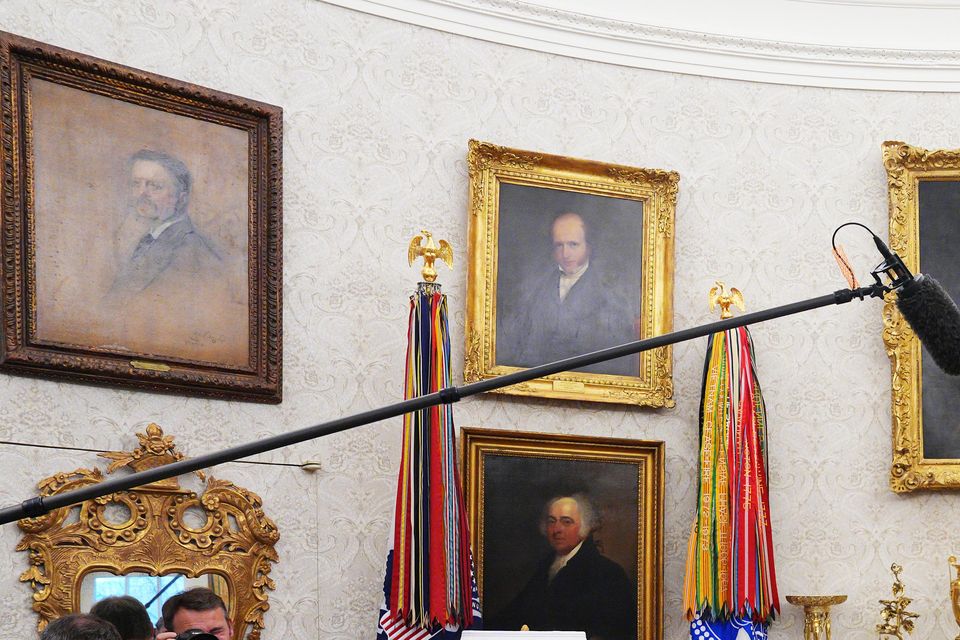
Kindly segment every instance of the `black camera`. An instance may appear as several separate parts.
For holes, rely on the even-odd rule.
[[[176,636],[175,640],[218,640],[216,636],[198,629],[189,629]]]

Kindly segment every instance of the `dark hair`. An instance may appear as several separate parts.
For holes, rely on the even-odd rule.
[[[90,614],[103,619],[113,624],[119,633],[122,640],[151,640],[154,630],[145,607],[138,599],[125,595],[106,598],[96,603],[90,610]]]
[[[173,631],[175,616],[179,610],[184,609],[195,611],[206,611],[219,608],[223,610],[225,618],[229,621],[227,608],[223,600],[210,589],[203,587],[198,587],[183,592],[168,599],[162,607],[162,617],[165,628],[169,631]]]
[[[183,194],[182,205],[178,205],[178,212],[185,210],[192,187],[192,177],[189,170],[181,160],[164,152],[147,149],[141,149],[132,155],[129,162],[130,166],[137,161],[145,161],[157,163],[166,169],[174,178],[178,191],[178,195]]]
[[[40,636],[40,640],[121,640],[120,636],[115,627],[110,622],[89,614],[71,614],[62,617],[50,623]]]

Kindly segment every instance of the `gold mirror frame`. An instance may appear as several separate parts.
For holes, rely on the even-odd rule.
[[[280,534],[274,522],[264,514],[260,497],[230,481],[208,478],[202,496],[180,486],[176,477],[56,510],[44,516],[19,520],[18,525],[25,534],[16,548],[29,553],[29,568],[20,575],[20,581],[29,583],[33,591],[33,610],[38,614],[38,631],[63,615],[80,610],[80,586],[85,575],[97,570],[121,575],[136,571],[158,576],[178,572],[192,578],[204,574],[218,574],[228,582],[226,602],[234,628],[234,639],[258,640],[264,625],[264,614],[269,608],[267,589],[276,589],[269,573],[278,556],[274,548]],[[138,472],[185,458],[176,448],[173,436],[165,435],[158,425],[151,423],[144,433],[136,433],[141,445],[130,452],[110,452],[98,454],[113,461],[107,469],[107,474],[126,467]],[[103,481],[102,470],[82,468],[50,476],[39,483],[40,496],[50,496]],[[123,522],[112,522],[105,514],[111,502],[127,507],[130,516]],[[195,529],[184,520],[187,511],[202,511],[207,521]]]
[[[674,262],[674,215],[678,192],[679,174],[673,171],[640,168],[510,148],[470,139],[468,158],[469,180],[469,262],[464,380],[473,382],[517,371],[524,368],[497,363],[497,295],[499,275],[501,185],[505,184],[642,202],[642,247],[635,268],[641,279],[640,290],[636,292],[640,305],[639,334],[633,339],[648,338],[672,331]],[[672,350],[668,345],[639,354],[639,375],[611,375],[578,371],[560,373],[495,390],[499,393],[561,399],[630,404],[654,407],[673,407]],[[519,274],[509,273],[502,276],[516,278]]]
[[[922,396],[922,352],[919,340],[895,306],[895,296],[887,296],[883,312],[884,323],[883,340],[891,362],[892,382],[893,450],[890,484],[893,491],[903,493],[923,489],[960,488],[960,459],[924,459]],[[887,175],[889,198],[889,243],[892,250],[902,257],[906,265],[915,273],[920,271],[919,185],[921,181],[951,180],[960,182],[960,150],[927,150],[897,141],[887,141],[882,144],[883,160]]]

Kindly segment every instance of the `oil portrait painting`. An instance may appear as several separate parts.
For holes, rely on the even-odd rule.
[[[503,147],[472,140],[468,160],[470,176],[470,248],[464,379],[473,382],[667,333],[672,329],[674,215],[679,179],[677,172],[640,168]],[[672,406],[672,348],[664,347],[511,385],[495,392],[554,398],[665,407]]]
[[[137,71],[5,34],[2,45],[20,100],[4,101],[17,134],[13,140],[4,172],[19,187],[5,193],[5,206],[17,216],[5,216],[5,233],[21,236],[26,253],[18,253],[20,244],[5,244],[5,253],[18,265],[23,294],[4,307],[6,348],[4,367],[17,372],[111,382],[137,387],[270,402],[280,400],[280,232],[280,109]],[[23,331],[12,330],[22,318]]]
[[[525,625],[532,630],[586,631],[587,636],[618,640],[652,640],[660,637],[662,493],[662,443],[616,439],[507,432],[471,428],[463,430],[466,491],[485,629],[518,630]]]
[[[511,366],[530,367],[640,339],[640,313],[643,249],[643,201],[505,183],[500,186],[500,208],[497,303],[497,335],[496,364]],[[580,372],[640,377],[640,356],[634,355],[583,367]]]

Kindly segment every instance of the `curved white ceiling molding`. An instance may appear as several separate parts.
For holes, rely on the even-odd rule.
[[[650,4],[595,0],[589,7],[596,15],[587,15],[563,9],[569,0],[540,0],[540,4],[515,0],[324,0],[328,3],[400,21],[484,40],[550,53],[634,67],[722,78],[808,86],[883,90],[960,92],[960,50],[935,47],[936,42],[955,43],[960,4],[947,0],[898,10],[889,0],[741,0],[741,10],[758,1],[768,8],[765,14],[752,15],[746,23],[729,11],[705,10],[693,0],[675,1],[669,10],[651,10]],[[697,26],[702,30],[650,25],[631,20],[641,14],[662,24]],[[784,39],[787,33],[807,36],[797,42],[753,37],[757,32]],[[875,42],[878,46],[849,46],[849,42]],[[881,44],[903,45],[899,48],[884,48]],[[924,48],[905,48],[919,42]]]

